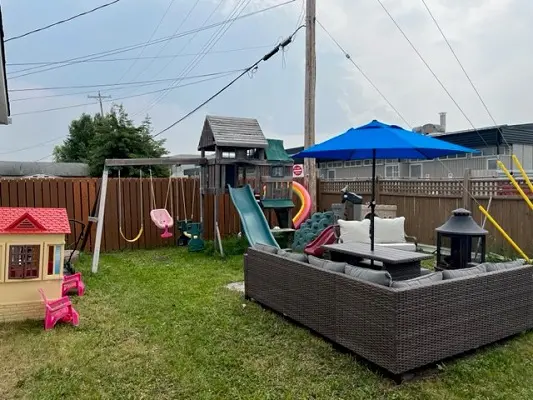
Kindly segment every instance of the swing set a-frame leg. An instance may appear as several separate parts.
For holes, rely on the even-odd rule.
[[[96,224],[96,232],[95,245],[93,254],[92,265],[92,273],[97,273],[100,253],[101,243],[103,231],[106,197],[107,188],[108,180],[108,168],[104,166],[100,191],[99,205]]]

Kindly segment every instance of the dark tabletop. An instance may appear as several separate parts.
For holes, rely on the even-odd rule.
[[[338,243],[340,244],[325,245],[322,247],[326,250],[377,261],[380,261],[389,264],[400,264],[415,261],[419,261],[433,258],[433,255],[429,254],[408,251],[382,246],[376,244],[373,253],[370,249],[370,244],[364,243]]]

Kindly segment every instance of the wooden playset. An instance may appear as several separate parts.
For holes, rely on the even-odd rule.
[[[44,319],[55,315],[42,304],[40,292],[43,298],[60,299],[64,293],[72,288],[78,289],[78,293],[83,294],[81,276],[77,275],[69,280],[68,287],[63,287],[63,275],[65,236],[71,232],[70,225],[66,210],[61,208],[14,208],[0,207],[0,322],[6,322],[29,319]],[[63,315],[62,319],[72,317],[71,308],[55,305],[55,310]]]
[[[292,168],[293,160],[285,153],[282,140],[266,140],[257,119],[213,116],[208,115],[205,119],[198,147],[200,153],[199,157],[179,156],[156,158],[112,159],[106,160],[103,173],[97,212],[91,217],[91,221],[97,223],[95,245],[91,272],[96,273],[98,269],[100,245],[102,239],[107,187],[110,168],[120,168],[128,166],[172,165],[200,165],[199,183],[200,197],[200,209],[199,222],[178,219],[175,224],[165,207],[151,213],[152,221],[164,231],[164,237],[171,236],[170,228],[174,225],[182,232],[177,240],[177,244],[188,244],[191,251],[197,251],[203,249],[202,231],[205,196],[214,196],[214,236],[219,245],[220,252],[223,253],[217,221],[219,216],[218,197],[227,192],[228,185],[232,186],[251,185],[261,206],[267,210],[272,210],[276,213],[279,227],[284,228],[290,227],[289,210],[295,206],[292,200],[293,188]],[[138,240],[142,234],[142,228],[134,239],[123,238],[127,241]],[[172,189],[173,181],[169,179],[167,198]],[[120,219],[123,211],[119,210]],[[174,188],[177,192],[177,182]]]
[[[227,192],[229,186],[234,187],[250,184],[263,209],[275,210],[280,228],[286,228],[290,227],[289,212],[294,206],[292,199],[292,171],[293,161],[284,150],[283,141],[266,139],[257,120],[249,118],[244,118],[213,116],[208,115],[205,119],[198,147],[202,157],[207,162],[201,166],[201,196],[214,195],[215,238],[220,238],[217,222],[219,213],[217,197]]]

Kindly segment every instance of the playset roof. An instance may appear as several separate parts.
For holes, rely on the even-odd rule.
[[[268,146],[265,152],[267,161],[293,162],[292,158],[288,154],[284,148],[283,140],[275,139],[267,139]]]
[[[62,208],[38,208],[16,207],[0,207],[0,234],[71,234],[70,225],[66,209]]]
[[[255,148],[267,148],[268,144],[257,120],[250,118],[226,117],[208,115],[205,120],[198,148],[198,150],[214,151],[216,147],[225,147],[246,148],[250,149]]]

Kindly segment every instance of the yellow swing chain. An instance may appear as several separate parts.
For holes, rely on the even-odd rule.
[[[118,196],[119,204],[119,232],[122,238],[129,243],[133,243],[139,240],[143,233],[144,229],[144,210],[143,206],[142,175],[142,169],[139,174],[140,200],[140,206],[141,212],[140,210],[141,222],[140,229],[137,235],[133,239],[129,239],[124,235],[122,227],[122,192],[121,179],[120,168],[118,171],[118,179],[119,185],[118,183],[119,189],[118,187],[119,192]]]

